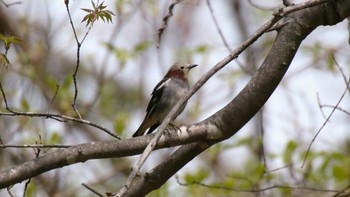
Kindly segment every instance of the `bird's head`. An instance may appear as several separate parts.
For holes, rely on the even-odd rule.
[[[195,64],[188,64],[180,63],[176,63],[172,65],[168,71],[165,77],[170,78],[172,78],[173,77],[182,79],[187,80],[188,74],[189,71],[193,68],[199,65]]]

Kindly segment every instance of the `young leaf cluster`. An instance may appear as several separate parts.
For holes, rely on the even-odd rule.
[[[82,23],[86,21],[86,26],[90,25],[89,24],[93,25],[93,23],[101,18],[104,22],[108,22],[106,23],[112,22],[112,15],[116,15],[111,11],[106,9],[107,6],[102,4],[104,4],[104,2],[103,1],[100,5],[98,1],[96,5],[93,1],[91,1],[93,8],[94,9],[90,9],[82,8],[83,12],[84,11],[89,13],[83,18]]]

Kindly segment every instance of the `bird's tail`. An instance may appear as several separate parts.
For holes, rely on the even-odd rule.
[[[147,126],[144,121],[137,130],[132,136],[133,137],[141,136],[144,135],[144,134],[148,127]]]

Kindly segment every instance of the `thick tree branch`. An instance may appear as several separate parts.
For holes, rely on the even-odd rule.
[[[298,11],[287,16],[284,20],[286,22],[281,25],[276,39],[268,55],[258,71],[243,90],[226,106],[212,116],[202,122],[203,125],[213,125],[206,128],[216,128],[224,135],[226,140],[240,130],[259,110],[265,103],[277,87],[287,70],[301,42],[317,27],[323,25],[333,25],[343,20],[350,15],[350,2],[345,0],[338,1],[332,1],[313,7]],[[132,185],[127,196],[134,196],[145,195],[165,183],[177,170],[170,169],[180,169],[199,154],[212,145],[213,141],[203,146],[203,142],[197,142],[189,145],[185,145],[181,147],[166,160],[149,173],[143,176],[139,177],[138,182]],[[182,155],[177,155],[179,150]],[[152,180],[148,177],[156,177]]]
[[[93,159],[120,157],[130,156],[142,153],[144,149],[154,136],[154,134],[128,139],[113,141],[103,141],[93,142],[72,146],[65,149],[58,150],[35,159],[23,163],[0,172],[0,189],[5,188],[48,171],[77,163]],[[199,140],[206,141],[214,139],[219,140],[223,137],[217,135],[218,132],[212,129],[207,128],[207,125],[201,124],[198,124],[187,127],[183,126],[176,130],[172,129],[166,134],[161,137],[156,148],[157,149],[168,147],[172,147],[185,144],[191,143]],[[199,132],[203,130],[209,130],[214,131],[209,133]]]
[[[302,40],[316,27],[322,25],[332,25],[341,21],[346,17],[350,15],[350,2],[347,0],[340,0],[336,1],[331,1],[326,4],[303,10],[287,16],[288,22],[284,24],[281,28],[274,44],[268,56],[259,70],[245,88],[241,91],[239,95],[234,99],[224,108],[209,118],[197,124],[187,127],[181,127],[182,131],[173,131],[165,132],[160,138],[157,144],[156,148],[161,148],[187,144],[181,147],[162,163],[144,176],[138,177],[129,189],[130,194],[138,195],[147,192],[151,191],[156,187],[148,185],[153,184],[157,187],[161,185],[179,169],[199,154],[216,142],[221,141],[235,134],[261,107],[266,101],[277,86],[287,70]],[[156,134],[153,134],[145,136],[117,141],[107,141],[93,142],[79,145],[56,151],[11,168],[0,173],[0,188],[4,188],[53,169],[92,159],[129,156],[141,153],[147,145]],[[231,55],[219,63],[215,67],[208,75],[202,79],[202,84],[206,81],[215,73],[235,57]],[[198,90],[201,85],[196,85],[186,98],[181,99],[182,102],[189,98],[191,94]],[[155,180],[156,182],[149,183],[149,180]],[[244,44],[243,49],[248,46]]]
[[[162,164],[156,167],[149,172],[144,175],[138,177],[132,185],[128,192],[125,196],[131,197],[132,196],[144,196],[150,192],[159,188],[172,176],[182,168],[184,163],[187,163],[199,154],[215,143],[212,142],[210,143],[202,142],[197,142],[195,143],[187,144],[182,146],[175,151],[172,155],[162,162]]]

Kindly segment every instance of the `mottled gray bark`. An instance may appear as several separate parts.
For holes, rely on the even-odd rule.
[[[127,196],[143,196],[158,188],[163,184],[180,169],[199,154],[212,145],[216,143],[229,138],[237,132],[255,115],[268,99],[276,88],[286,72],[302,40],[308,35],[317,27],[323,25],[333,25],[340,22],[350,15],[350,0],[339,0],[337,1],[329,1],[328,3],[301,10],[288,15],[278,27],[278,35],[264,62],[244,89],[227,105],[216,113],[205,120],[190,126],[184,126],[179,130],[166,132],[160,139],[157,148],[171,147],[181,145],[170,157],[166,159],[152,170],[144,175],[140,175],[128,190]],[[145,136],[115,141],[105,141],[93,142],[74,146],[70,148],[56,151],[0,172],[0,188],[4,188],[51,170],[80,162],[84,162],[91,159],[119,157],[129,156],[141,153],[155,134]]]

